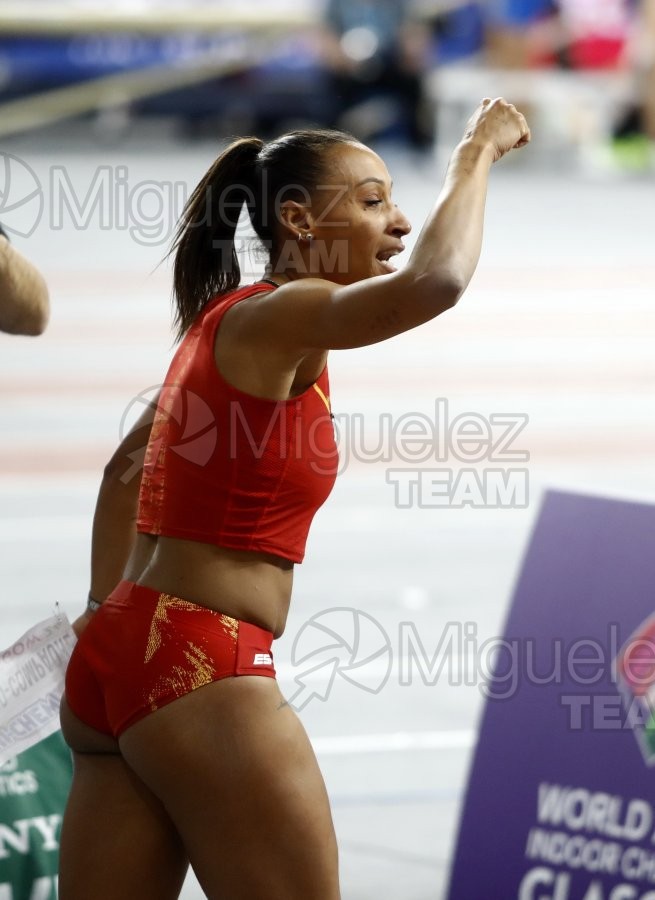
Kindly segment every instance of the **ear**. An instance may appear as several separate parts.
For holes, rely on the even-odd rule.
[[[313,226],[314,220],[308,207],[301,203],[291,200],[286,200],[281,204],[280,211],[280,218],[282,226],[287,230],[294,239],[298,239],[299,236],[303,236],[310,232]]]

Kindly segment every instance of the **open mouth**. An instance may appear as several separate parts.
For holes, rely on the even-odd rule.
[[[392,264],[390,260],[395,256],[402,252],[405,247],[397,249],[384,251],[377,255],[376,260],[385,271],[389,273],[393,273],[397,271],[397,267]]]

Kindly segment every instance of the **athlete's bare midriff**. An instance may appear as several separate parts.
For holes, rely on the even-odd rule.
[[[291,595],[294,564],[287,560],[262,553],[233,550],[201,542],[138,534],[134,550],[125,572],[124,579],[179,597],[269,630],[277,637],[281,636],[285,626]]]

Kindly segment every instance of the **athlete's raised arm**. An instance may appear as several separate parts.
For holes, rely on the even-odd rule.
[[[378,154],[348,136],[333,132],[294,133],[267,145],[253,139],[238,141],[220,157],[198,187],[189,205],[178,236],[175,282],[178,305],[191,318],[211,293],[233,286],[235,220],[245,201],[255,230],[270,252],[269,276],[281,289],[240,303],[225,318],[221,340],[284,355],[294,361],[313,351],[357,347],[384,340],[430,320],[455,304],[473,275],[480,255],[489,170],[493,162],[531,140],[527,122],[514,106],[500,99],[483,101],[470,120],[462,140],[454,151],[438,201],[422,230],[407,266],[397,272],[390,260],[404,249],[403,239],[412,227],[393,201],[390,175]]]
[[[512,149],[524,145],[531,139],[526,120],[513,106],[500,99],[483,103],[469,123],[464,138],[454,152],[440,196],[422,230],[406,267],[395,273],[388,260],[402,249],[402,240],[410,225],[392,201],[390,178],[382,161],[369,149],[357,145],[340,153],[334,172],[341,198],[326,215],[324,207],[314,211],[292,200],[282,206],[280,220],[288,235],[287,240],[300,243],[304,270],[310,273],[323,270],[324,279],[297,278],[292,266],[278,266],[272,275],[288,281],[279,290],[239,308],[243,335],[296,350],[353,348],[384,340],[426,322],[454,305],[467,287],[477,265],[481,249],[488,178],[491,165]]]

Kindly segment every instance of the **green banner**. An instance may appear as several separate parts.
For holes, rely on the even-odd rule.
[[[49,737],[8,761],[0,769],[0,900],[56,900],[59,840],[63,813],[69,791],[72,774],[71,754],[58,731]]]

